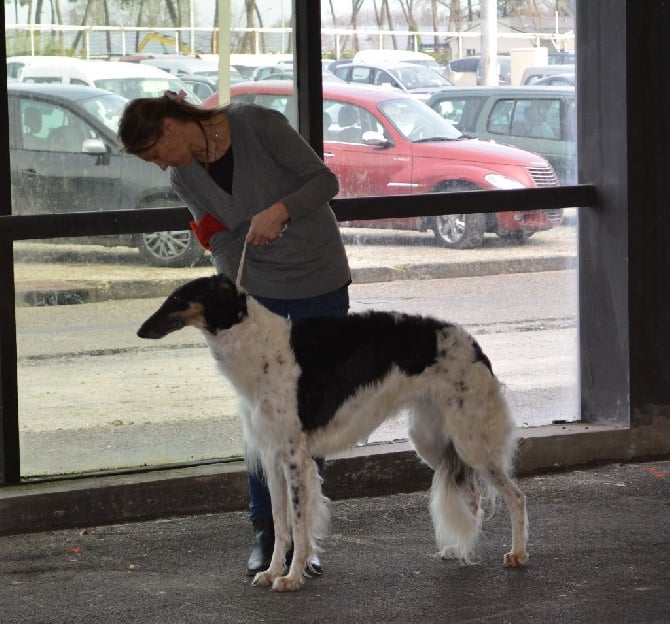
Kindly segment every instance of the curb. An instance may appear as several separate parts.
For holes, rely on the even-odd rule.
[[[174,279],[155,279],[151,280],[77,281],[31,281],[16,283],[15,306],[20,307],[41,307],[59,305],[72,305],[101,302],[118,299],[157,298],[166,296],[186,280]],[[445,279],[517,273],[524,273],[567,270],[577,268],[577,256],[556,255],[534,258],[522,258],[454,263],[432,263],[352,268],[352,281],[358,284],[407,280]]]
[[[567,270],[577,268],[577,256],[556,255],[529,259],[524,258],[456,263],[435,263],[413,264],[385,267],[368,267],[360,269],[352,269],[352,278],[354,283],[365,283],[417,279],[445,279],[480,276],[487,276],[512,273],[524,273]]]

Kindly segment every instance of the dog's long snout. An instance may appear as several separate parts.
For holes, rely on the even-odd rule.
[[[149,339],[158,339],[164,337],[165,334],[160,332],[156,331],[156,329],[150,326],[147,321],[138,329],[137,334],[138,338]]]
[[[162,338],[168,334],[183,328],[186,324],[184,314],[180,311],[171,311],[165,303],[151,316],[141,325],[137,332],[138,337],[146,339],[158,339]]]
[[[158,317],[154,315],[146,320],[137,331],[137,336],[144,339],[159,339],[176,330],[181,329],[184,325],[182,321],[178,319],[174,319],[170,320]]]

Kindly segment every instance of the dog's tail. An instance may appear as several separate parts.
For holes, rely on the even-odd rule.
[[[446,446],[443,460],[434,472],[432,483],[430,509],[435,531],[436,542],[444,559],[457,558],[464,562],[469,562],[469,555],[473,548],[481,528],[482,516],[480,486],[476,472],[461,459],[451,441]]]

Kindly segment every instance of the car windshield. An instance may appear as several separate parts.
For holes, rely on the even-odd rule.
[[[449,81],[433,70],[427,67],[419,66],[396,68],[388,70],[392,75],[397,78],[399,82],[409,89],[425,88],[446,86],[450,86]]]
[[[118,133],[118,128],[121,115],[125,106],[128,101],[127,99],[114,93],[108,93],[83,100],[79,103],[87,112],[97,119],[113,132],[114,136]]]
[[[415,142],[422,142],[452,140],[458,140],[465,137],[455,127],[423,103],[411,98],[398,98],[384,101],[379,104],[379,109],[383,114],[405,138]]]

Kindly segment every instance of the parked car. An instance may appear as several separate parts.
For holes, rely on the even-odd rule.
[[[282,62],[283,63],[265,65],[257,67],[252,73],[250,79],[253,80],[283,80],[294,81],[294,67],[292,63]],[[322,81],[326,82],[331,81],[344,82],[327,68],[326,64],[322,62]]]
[[[140,64],[153,66],[175,75],[186,74],[201,74],[207,76],[218,76],[218,62],[211,60],[206,60],[197,56],[189,55],[183,55],[179,56],[171,55],[152,55],[139,61]]]
[[[546,76],[538,79],[532,83],[532,86],[576,86],[576,78],[575,73],[564,73],[562,74],[555,74]]]
[[[448,64],[444,75],[455,85],[460,86],[474,86],[482,83],[481,56],[467,56],[462,58],[453,60]],[[497,58],[499,81],[499,85],[511,85],[511,56],[499,55]]]
[[[57,56],[25,55],[21,55],[19,56],[11,56],[6,58],[7,72],[7,77],[15,81],[19,81],[19,74],[25,66],[35,63],[51,63],[58,62],[62,57]]]
[[[322,62],[326,69],[332,73],[334,73],[334,69],[342,65],[347,65],[353,63],[353,58],[348,57],[344,58],[332,60],[327,60],[326,62]]]
[[[125,98],[105,90],[78,85],[12,83],[8,88],[10,161],[12,185],[11,192],[13,214],[22,215],[99,211],[184,205],[171,188],[168,174],[154,165],[122,152],[116,135],[121,112],[127,102]],[[147,262],[157,266],[192,266],[204,255],[202,249],[189,230],[81,238],[75,238],[78,243],[136,247]]]
[[[187,99],[194,104],[200,104],[201,100],[177,77],[156,67],[142,64],[112,61],[85,60],[69,57],[41,57],[42,60],[26,64],[18,73],[19,83],[87,85],[111,91],[129,99],[140,97],[154,97],[162,94],[168,89],[177,92],[184,90],[187,94]]]
[[[533,84],[538,80],[547,76],[567,73],[571,74],[575,73],[575,64],[550,64],[552,65],[538,66],[532,66],[525,69],[521,79],[521,85],[529,85]]]
[[[218,91],[218,81],[206,75],[188,74],[180,74],[179,79],[191,89],[196,96],[202,100],[204,100]]]
[[[217,85],[219,77],[218,61],[211,59],[204,59],[198,56],[172,54],[127,55],[118,59],[120,61],[139,63],[156,67],[175,75],[181,80],[189,84],[196,82],[196,78],[206,79]],[[246,79],[237,68],[231,65],[228,71],[229,82],[237,82]],[[194,89],[197,95],[203,99],[211,94],[202,96]],[[185,80],[188,76],[189,81]]]
[[[576,56],[575,52],[569,51],[555,51],[551,52],[548,52],[548,64],[575,64],[576,60]]]
[[[452,125],[420,101],[403,93],[348,84],[324,83],[324,159],[340,180],[340,197],[378,196],[420,193],[542,187],[558,185],[552,166],[541,156],[510,147],[467,138]],[[432,230],[442,245],[453,248],[471,248],[481,245],[485,232],[493,232],[504,238],[524,239],[539,231],[550,229],[561,220],[562,211],[536,211],[352,221],[345,225],[423,231]],[[240,82],[231,87],[231,101],[236,102],[252,102],[281,111],[295,124],[296,106],[292,83],[283,81]],[[204,101],[203,106],[216,106],[218,101],[215,97]]]
[[[550,162],[562,184],[575,184],[577,179],[576,125],[575,91],[573,87],[543,87],[539,86],[509,87],[452,87],[433,94],[427,104],[466,135],[511,145],[540,154]]]
[[[425,100],[431,93],[452,84],[437,72],[424,66],[401,62],[375,63],[354,62],[354,63],[340,65],[331,70],[336,76],[348,83],[390,87]]]
[[[293,54],[281,54],[275,53],[271,54],[231,53],[229,57],[230,65],[238,70],[245,80],[250,80],[254,70],[258,67],[268,65],[275,65],[281,63],[292,63],[294,58]]]
[[[403,62],[425,66],[441,74],[443,73],[444,69],[431,55],[423,52],[407,50],[387,49],[371,49],[367,50],[362,50],[356,53],[353,58],[353,62],[362,63],[393,62]]]
[[[262,65],[254,69],[250,78],[255,81],[260,80],[276,79],[281,80],[293,80],[293,65],[284,63],[282,64],[272,64]]]

